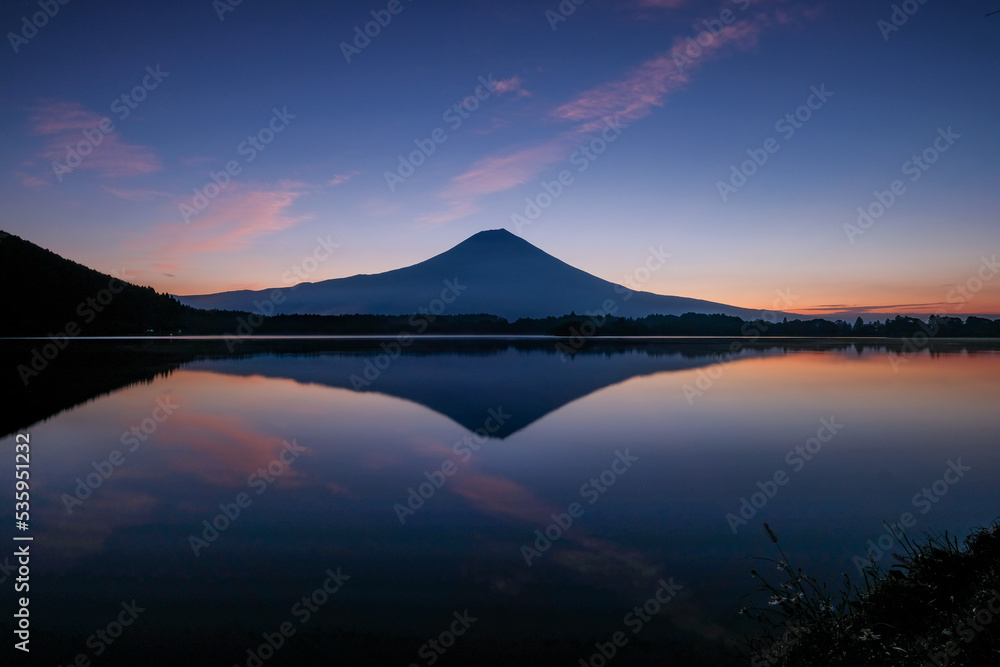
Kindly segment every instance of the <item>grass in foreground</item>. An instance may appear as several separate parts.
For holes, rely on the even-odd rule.
[[[752,666],[845,665],[967,666],[1000,665],[1000,522],[971,534],[961,547],[954,537],[929,537],[925,543],[916,544],[904,538],[902,554],[895,554],[899,562],[887,571],[873,565],[865,571],[863,588],[852,584],[845,573],[842,588],[836,596],[791,564],[771,527],[764,525],[782,560],[758,559],[777,567],[775,584],[757,569],[750,572],[760,581],[759,590],[771,595],[767,607],[741,610],[762,626],[760,635],[748,639]]]

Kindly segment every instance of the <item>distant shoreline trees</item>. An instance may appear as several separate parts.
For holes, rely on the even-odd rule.
[[[541,318],[524,318],[512,321],[490,314],[449,315],[265,315],[254,312],[196,309],[182,304],[173,297],[85,267],[12,235],[4,235],[0,244],[0,277],[6,285],[4,317],[0,319],[0,337],[37,336],[63,341],[73,337],[114,336],[192,335],[232,336],[241,340],[257,336],[362,335],[536,335],[561,336],[575,341],[595,337],[620,336],[710,336],[759,338],[788,337],[815,338],[1000,338],[1000,321],[972,316],[965,318],[932,315],[925,321],[910,316],[865,322],[860,316],[852,323],[841,320],[749,320],[718,314],[653,315],[636,318],[571,314]],[[428,324],[417,329],[412,326],[414,316]],[[239,326],[248,321],[254,322],[248,333]]]

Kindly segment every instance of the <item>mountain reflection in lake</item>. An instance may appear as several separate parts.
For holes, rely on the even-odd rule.
[[[328,345],[292,352],[262,344],[244,356],[176,354],[151,373],[60,402],[35,393],[30,409],[56,415],[34,425],[16,424],[32,440],[32,617],[44,657],[68,665],[81,652],[96,657],[88,637],[117,618],[123,601],[145,609],[117,641],[104,647],[101,664],[245,664],[285,621],[295,634],[262,664],[307,664],[320,654],[337,664],[426,664],[443,653],[442,664],[580,664],[621,630],[628,640],[614,664],[728,664],[745,627],[737,613],[754,585],[747,556],[774,556],[761,522],[768,521],[797,565],[838,586],[841,572],[857,574],[852,559],[906,510],[916,515],[915,532],[946,529],[959,535],[1000,515],[997,497],[1000,355],[988,348],[915,355],[894,370],[884,349],[777,347],[742,350],[731,362],[718,363],[727,346],[606,343],[566,358],[542,342],[415,347],[375,369],[379,345]],[[914,499],[959,459],[970,469],[931,504]],[[757,491],[770,497],[745,523],[731,519]],[[779,487],[768,484],[781,470],[788,479]],[[450,643],[439,654],[428,641]],[[12,453],[14,435],[2,440]]]

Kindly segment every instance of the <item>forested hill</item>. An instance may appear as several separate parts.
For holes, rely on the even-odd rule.
[[[165,334],[193,328],[205,330],[215,327],[221,332],[231,325],[237,314],[201,311],[183,305],[169,295],[156,293],[152,288],[138,286],[71,261],[21,238],[0,231],[0,279],[5,287],[3,295],[3,315],[0,319],[0,336],[77,336]]]

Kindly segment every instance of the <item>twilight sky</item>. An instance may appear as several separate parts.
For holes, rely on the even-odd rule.
[[[0,227],[88,266],[178,295],[279,286],[323,243],[339,246],[307,276],[310,281],[389,270],[423,261],[483,229],[506,228],[561,259],[598,276],[658,293],[821,315],[834,312],[1000,314],[1000,267],[991,260],[1000,250],[1000,15],[985,18],[1000,2],[927,0],[887,1],[680,0],[496,1],[369,0],[355,1],[196,0],[144,3],[43,0],[7,2],[0,11],[5,40],[0,77]],[[638,269],[661,246],[671,260],[644,282]]]

